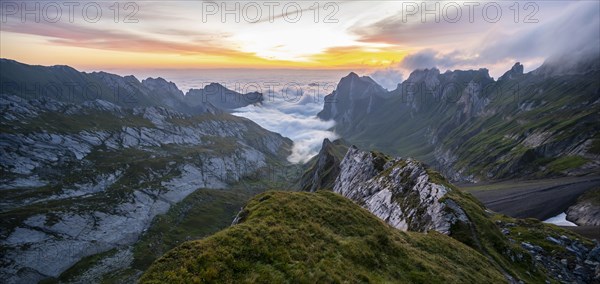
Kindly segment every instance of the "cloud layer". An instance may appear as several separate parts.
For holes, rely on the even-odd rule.
[[[442,70],[451,69],[477,69],[483,67],[490,69],[492,75],[498,76],[510,68],[515,61],[526,62],[526,67],[533,68],[538,66],[546,59],[553,57],[564,57],[576,60],[584,56],[597,58],[600,54],[600,2],[594,1],[562,2],[558,1],[536,2],[538,10],[533,16],[537,23],[525,23],[524,19],[533,10],[523,10],[525,6],[520,6],[521,12],[517,23],[509,7],[513,2],[502,3],[503,16],[497,23],[491,23],[475,18],[471,24],[465,16],[458,23],[450,23],[442,20],[438,24],[431,19],[423,23],[419,18],[406,21],[402,12],[365,26],[353,26],[353,30],[362,40],[370,42],[383,42],[413,49],[396,67],[408,73],[415,69],[419,69],[436,67]]]
[[[298,104],[278,101],[280,102],[267,102],[261,106],[249,106],[238,109],[234,115],[245,117],[252,120],[263,127],[267,129],[278,133],[293,140],[294,144],[291,155],[287,159],[293,163],[304,163],[317,154],[324,139],[334,140],[338,138],[334,133],[328,130],[336,124],[332,121],[322,121],[315,116],[322,108],[322,103],[316,103],[310,102],[303,104]],[[305,94],[300,102],[305,102],[314,100],[309,95]]]
[[[388,90],[392,90],[396,89],[398,84],[402,82],[403,78],[403,75],[401,71],[395,68],[388,68],[384,69],[379,69],[367,75],[377,82],[377,83]]]
[[[200,88],[212,82],[217,82],[233,90],[244,93],[255,90],[263,93],[264,99],[262,105],[256,106],[252,105],[242,108],[236,109],[235,115],[250,119],[266,129],[280,134],[291,139],[294,143],[292,153],[288,159],[292,163],[304,163],[317,154],[325,138],[332,140],[339,138],[330,130],[334,125],[334,121],[323,121],[317,118],[316,114],[323,109],[324,97],[335,89],[340,78],[348,73],[348,71],[300,70],[287,70],[283,71],[271,70],[254,70],[250,72],[242,70],[194,70],[180,71],[154,70],[152,74],[161,74],[170,81],[174,82],[184,90],[191,88]],[[151,74],[137,73],[137,77],[144,78]],[[245,89],[245,86],[257,86],[261,89]]]

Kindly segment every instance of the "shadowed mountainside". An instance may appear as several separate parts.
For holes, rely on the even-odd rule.
[[[432,165],[453,180],[470,181],[524,177],[538,177],[561,175],[576,175],[600,172],[600,93],[600,64],[581,63],[573,65],[563,65],[550,60],[534,71],[524,74],[522,65],[518,63],[497,80],[490,77],[486,69],[464,71],[458,70],[441,73],[436,69],[415,70],[396,90],[387,92],[368,77],[360,77],[354,73],[342,78],[335,91],[325,98],[324,109],[317,115],[323,120],[336,120],[334,131],[349,142],[363,147],[380,150],[398,155],[414,157]],[[599,58],[589,61],[599,62]]]

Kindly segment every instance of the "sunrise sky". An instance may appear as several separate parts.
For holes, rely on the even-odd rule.
[[[59,1],[61,16],[57,15],[55,6],[44,7],[49,2],[2,1],[2,21],[0,47],[1,56],[31,64],[51,65],[64,64],[85,70],[153,68],[178,69],[201,68],[274,68],[408,70],[436,66],[441,69],[473,68],[488,67],[493,75],[499,76],[517,61],[524,62],[527,69],[534,69],[547,57],[563,53],[584,52],[579,45],[585,44],[589,48],[598,48],[597,40],[589,35],[599,35],[600,6],[597,1],[538,1],[526,7],[526,2],[497,2],[484,13],[487,2],[476,2],[469,20],[470,8],[464,2],[439,2],[439,23],[435,22],[435,12],[424,15],[421,2],[381,1],[349,1],[327,2],[299,1],[287,6],[287,15],[283,9],[286,1],[273,8],[273,16],[270,21],[268,4],[259,1],[247,6],[247,1],[227,2],[227,8],[232,9],[239,3],[239,23],[231,13],[222,21],[222,2],[184,1],[134,1],[137,11],[129,20],[138,23],[127,23],[123,20],[136,9],[119,1],[119,15],[115,24],[114,2],[77,1],[78,6],[73,7],[72,24],[69,18],[69,6]],[[100,4],[102,15],[96,23],[87,21],[82,12],[87,3],[89,19],[95,17],[96,2]],[[35,3],[39,4],[40,22],[36,23],[34,14],[23,15],[23,4],[28,9],[36,9]],[[497,7],[502,11],[496,23],[490,23],[495,19]],[[301,8],[302,15],[296,13],[296,8]],[[456,18],[459,6],[461,17]],[[296,17],[300,17],[297,22],[290,22]],[[324,23],[326,18],[335,23]],[[431,2],[428,9],[435,9]]]

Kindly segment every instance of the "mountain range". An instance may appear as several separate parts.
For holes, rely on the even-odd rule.
[[[153,106],[166,108],[186,114],[198,114],[206,112],[226,111],[252,104],[260,104],[263,100],[262,94],[255,92],[240,94],[217,83],[212,83],[201,89],[191,89],[185,95],[173,82],[169,82],[162,78],[148,78],[141,81],[131,75],[122,77],[118,75],[104,72],[80,72],[68,66],[39,66],[23,64],[13,60],[5,59],[0,59],[0,78],[2,94],[8,94],[30,99],[48,98],[63,102],[76,103],[81,103],[98,99],[123,107]]]
[[[213,199],[203,201],[203,205],[230,203],[222,218],[219,212],[189,212],[219,218],[197,234],[202,235],[228,225],[217,221],[228,219],[227,212],[234,214],[246,199],[237,196],[243,187],[247,191],[243,196],[269,187],[265,184],[278,182],[271,169],[286,166],[293,141],[266,130],[249,120],[228,114],[230,106],[217,99],[219,108],[199,96],[192,95],[187,99],[175,85],[160,78],[139,81],[132,76],[123,77],[102,72],[87,74],[65,66],[44,67],[27,65],[2,58],[0,62],[2,91],[0,106],[2,113],[0,140],[0,189],[2,193],[0,204],[0,241],[1,253],[0,278],[9,283],[25,283],[58,277],[74,265],[98,254],[110,252],[110,257],[118,257],[122,269],[145,257],[153,259],[134,247],[144,232],[150,228],[155,217],[166,213],[174,206],[194,201],[200,193],[194,194],[200,188]],[[129,96],[127,101],[113,94],[113,88],[124,89]],[[72,281],[97,281],[94,272]],[[94,96],[88,96],[77,87],[99,90]],[[65,96],[65,86],[73,86],[73,96]],[[209,88],[221,88],[212,94],[228,91],[214,84]]]
[[[349,143],[406,157],[413,157],[429,164],[454,181],[477,181],[588,174],[600,172],[600,80],[600,57],[576,64],[563,64],[563,61],[549,60],[537,69],[523,74],[523,67],[519,62],[497,80],[490,77],[487,69],[441,72],[437,69],[416,70],[393,91],[385,90],[369,77],[361,77],[353,72],[341,79],[336,90],[325,98],[324,108],[317,116],[322,119],[336,121],[334,131]]]

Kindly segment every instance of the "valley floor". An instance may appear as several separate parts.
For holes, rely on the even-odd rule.
[[[515,180],[486,184],[464,184],[458,185],[463,189],[471,193],[489,208],[494,211],[518,218],[536,218],[541,220],[545,220],[564,212],[569,206],[573,205],[579,196],[588,190],[600,187],[600,176],[586,176],[584,177],[570,177],[538,180],[522,181]],[[587,226],[585,227],[564,227],[591,238],[600,239],[600,227]]]

